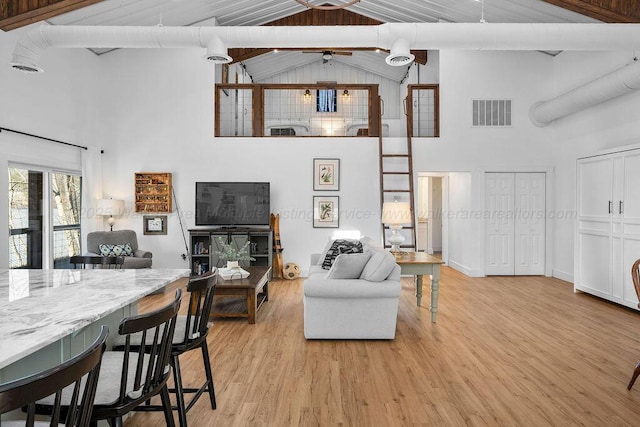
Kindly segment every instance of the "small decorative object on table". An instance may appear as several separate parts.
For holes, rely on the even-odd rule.
[[[226,242],[220,235],[217,239],[218,241],[218,246],[222,249],[215,252],[219,257],[220,260],[227,262],[227,268],[219,268],[219,275],[225,280],[242,279],[249,276],[249,272],[241,268],[238,261],[252,261],[256,259],[249,255],[248,249],[250,242],[248,241],[239,249]]]

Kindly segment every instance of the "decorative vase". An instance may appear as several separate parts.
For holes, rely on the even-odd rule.
[[[239,269],[240,267],[238,261],[227,261],[227,269]]]

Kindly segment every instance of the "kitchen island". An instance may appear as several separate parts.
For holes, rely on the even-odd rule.
[[[178,279],[189,275],[189,269],[169,269],[95,270],[0,270],[0,383],[49,368],[58,364],[80,352],[98,336],[101,325],[106,324],[109,328],[110,342],[115,337],[121,319],[137,313],[137,300],[168,285]]]

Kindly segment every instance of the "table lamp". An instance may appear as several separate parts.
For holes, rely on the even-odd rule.
[[[392,245],[390,250],[392,253],[396,253],[400,252],[400,246],[405,240],[404,236],[399,232],[402,228],[402,224],[411,224],[411,209],[409,203],[396,201],[392,202],[387,202],[383,203],[382,216],[382,223],[389,226],[391,234],[389,241]]]
[[[124,200],[108,199],[99,199],[97,202],[97,215],[105,216],[109,217],[107,221],[110,227],[110,231],[113,231],[113,226],[115,222],[114,216],[120,216],[124,208]]]

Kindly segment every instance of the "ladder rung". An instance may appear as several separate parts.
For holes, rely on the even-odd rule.
[[[402,230],[406,230],[413,229],[415,228],[412,226],[404,226],[403,225]],[[384,228],[385,229],[390,229],[390,227],[385,225]]]
[[[389,158],[396,157],[402,157],[406,158],[411,156],[408,154],[383,154],[382,157],[391,157]]]
[[[412,191],[410,190],[381,190],[384,192],[404,192],[408,193]]]
[[[384,176],[385,175],[408,175],[411,173],[407,172],[382,172]]]

